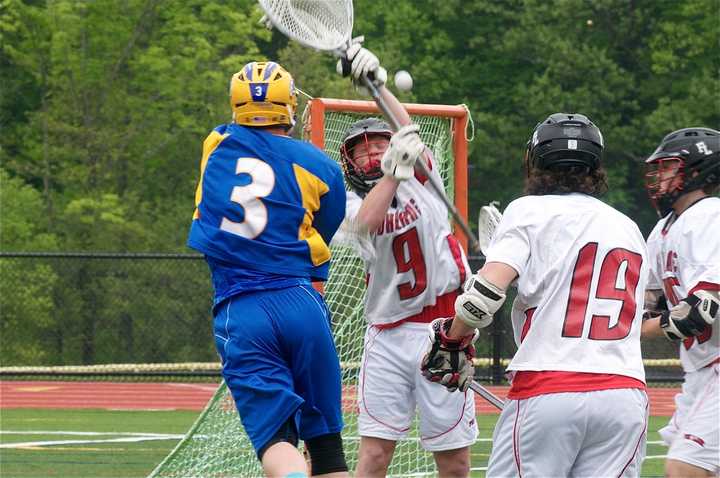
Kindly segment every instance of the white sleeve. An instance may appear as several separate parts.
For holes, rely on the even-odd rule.
[[[523,275],[530,258],[530,241],[526,224],[527,211],[524,211],[522,198],[510,203],[506,209],[489,245],[486,257],[486,262],[500,262],[508,265],[517,271],[518,275]]]
[[[646,287],[647,290],[662,290],[663,286],[660,266],[662,262],[660,244],[658,238],[661,225],[657,225],[650,234],[647,241],[647,248],[649,267],[648,281]]]
[[[418,160],[419,161],[425,160],[426,155],[427,157],[426,165],[428,166],[430,174],[438,185],[445,187],[440,173],[439,166],[431,149],[426,146],[424,152]],[[429,183],[428,178],[424,177],[420,171],[416,167],[415,174],[415,179],[417,180],[432,192],[434,191]]]
[[[704,217],[702,221],[696,221],[687,228],[682,242],[684,250],[679,253],[681,260],[679,271],[680,280],[686,287],[688,291],[702,288],[711,289],[720,285],[720,240],[717,233],[717,227],[720,222],[720,217]]]
[[[363,201],[354,191],[349,191],[347,194],[345,218],[334,238],[332,242],[333,245],[350,245],[363,260],[367,262],[373,261],[375,257],[375,250],[370,232],[359,232],[356,223],[356,219]]]

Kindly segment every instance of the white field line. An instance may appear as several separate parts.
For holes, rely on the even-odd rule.
[[[405,437],[400,440],[400,442],[409,441],[417,442],[421,439],[417,437]],[[359,436],[348,436],[343,438],[344,441],[359,441],[361,437]],[[478,438],[477,437],[476,442],[492,442],[492,438]]]
[[[47,435],[96,436],[104,436],[108,435],[113,436],[133,436],[172,437],[179,436],[172,434],[146,433],[144,432],[87,432],[65,431],[18,431],[0,430],[0,434],[10,434],[31,435],[36,434]]]
[[[218,385],[207,385],[191,383],[169,383],[168,385],[174,387],[183,388],[190,388],[209,391],[213,392],[218,389]]]
[[[84,440],[61,440],[21,442],[0,444],[0,448],[20,448],[65,445],[96,444],[101,443],[126,443],[147,441],[170,440],[177,440],[181,439],[185,436],[181,434],[132,433],[126,432],[109,433],[95,432],[48,431],[12,431],[0,430],[1,434],[13,434],[30,435],[34,434],[51,435],[90,436],[123,436],[119,438],[96,439]]]
[[[389,478],[411,478],[431,476],[436,476],[436,472],[418,472],[416,473],[412,473],[393,475],[389,475]],[[487,467],[471,467],[469,471],[487,471]]]

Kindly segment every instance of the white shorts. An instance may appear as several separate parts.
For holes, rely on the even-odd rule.
[[[396,441],[406,436],[418,409],[420,440],[423,448],[431,452],[457,449],[472,445],[478,436],[473,392],[449,392],[442,386],[428,381],[420,374],[420,363],[429,345],[428,324],[406,323],[397,327],[382,330],[372,326],[367,329],[358,389],[359,412],[358,424],[360,436],[373,437]]]
[[[648,411],[648,397],[642,389],[613,389],[590,392],[572,392],[547,394],[520,400],[508,400],[493,433],[493,445],[486,477],[638,477],[645,454]]]
[[[716,474],[720,474],[720,403],[720,390],[719,383],[720,364],[715,364],[697,371],[686,373],[681,393],[675,397],[676,410],[668,425],[658,431],[665,442],[670,448],[666,458],[690,464],[704,469]]]

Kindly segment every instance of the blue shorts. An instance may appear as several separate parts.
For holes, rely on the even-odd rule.
[[[254,291],[231,297],[217,306],[214,321],[214,331],[216,346],[222,360],[222,374],[233,396],[243,425],[256,451],[262,449],[289,418],[294,419],[300,439],[305,440],[327,434],[340,432],[343,427],[341,404],[341,379],[340,366],[330,327],[330,315],[322,297],[311,286],[299,285],[282,289]]]

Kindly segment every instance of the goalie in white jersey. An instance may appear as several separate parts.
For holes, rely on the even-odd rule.
[[[505,299],[505,290],[516,280],[517,295],[511,312],[517,351],[508,368],[513,383],[495,430],[487,477],[638,476],[645,450],[648,407],[640,345],[640,334],[643,296],[648,270],[644,240],[634,221],[594,197],[606,191],[606,175],[600,164],[604,141],[598,128],[583,115],[555,113],[536,127],[526,149],[525,164],[528,174],[525,196],[509,204],[489,246],[484,267],[470,279],[455,304],[455,317],[435,322],[430,332],[433,343],[423,364],[425,376],[452,388],[466,389],[472,377],[472,365],[462,347],[478,328],[487,327]]]
[[[643,337],[664,336],[679,343],[680,357],[685,375],[682,393],[676,396],[676,410],[669,424],[659,432],[669,448],[666,464],[666,477],[694,477],[720,475],[720,394],[718,386],[720,367],[720,327],[715,323],[720,309],[720,198],[712,196],[720,184],[720,132],[705,128],[686,128],[668,134],[646,162],[649,168],[646,183],[649,195],[661,218],[647,239],[651,270],[646,295],[647,320],[643,323]]]
[[[426,149],[402,104],[381,84],[378,89],[403,127],[394,134],[386,123],[374,117],[358,121],[347,130],[341,149],[342,167],[352,191],[348,192],[345,227],[345,240],[351,240],[365,263],[367,286],[365,305],[367,328],[358,388],[360,449],[355,477],[385,477],[397,442],[406,436],[418,409],[420,440],[425,450],[433,452],[439,476],[465,476],[469,475],[470,447],[475,441],[477,434],[473,393],[450,394],[423,380],[419,367],[427,337],[427,324],[434,319],[452,314],[455,300],[469,271],[466,258],[450,228],[447,208],[415,166],[415,161],[425,161],[438,184],[442,184],[430,151]],[[351,49],[347,51],[355,75],[372,72],[375,78],[383,77],[377,58],[366,49]]]

